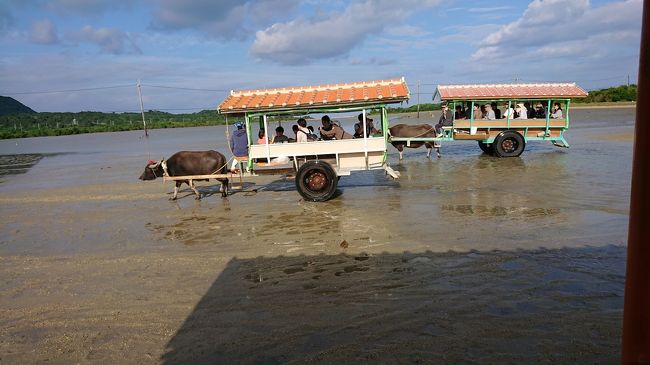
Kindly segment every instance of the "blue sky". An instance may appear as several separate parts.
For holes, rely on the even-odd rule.
[[[624,84],[628,74],[635,83],[638,66],[642,0],[611,1],[565,0],[505,1],[407,0],[302,1],[284,0],[0,0],[0,95],[12,96],[38,111],[133,111],[139,108],[135,83],[141,78],[145,108],[181,112],[190,112],[216,107],[231,90],[370,80],[405,76],[412,92],[412,103],[416,101],[417,83],[421,83],[421,102],[429,101],[437,83],[479,83],[520,81],[575,81],[588,89]],[[78,90],[52,93],[41,92]]]

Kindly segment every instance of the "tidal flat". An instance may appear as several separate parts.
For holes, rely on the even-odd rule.
[[[389,147],[389,163],[403,176],[393,181],[381,171],[360,172],[341,179],[337,198],[321,204],[302,201],[291,179],[272,177],[245,183],[243,190],[221,199],[217,181],[199,185],[205,197],[198,202],[187,188],[176,202],[168,201],[173,184],[137,180],[148,159],[158,160],[180,150],[216,149],[229,157],[224,126],[151,131],[148,140],[138,131],[0,141],[0,232],[0,363],[356,363],[535,363],[562,364],[619,362],[634,120],[634,108],[572,110],[567,139],[571,147],[564,150],[542,142],[530,142],[521,158],[499,159],[482,154],[475,142],[461,141],[443,144],[441,159],[427,159],[425,149],[407,150],[401,162],[395,149]],[[438,114],[422,113],[419,120],[413,115],[390,115],[391,123],[435,123]]]

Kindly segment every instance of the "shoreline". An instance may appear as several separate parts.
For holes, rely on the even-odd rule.
[[[636,102],[617,102],[613,103],[585,103],[587,104],[575,103],[569,107],[571,110],[576,109],[584,110],[595,109],[621,109],[636,108]],[[111,131],[95,131],[91,130],[80,132],[65,134],[56,134],[50,135],[46,133],[41,135],[27,136],[4,138],[0,138],[0,140],[13,140],[29,138],[50,137],[68,136],[80,134],[114,133],[134,131],[142,131],[142,129],[132,128],[127,128],[123,129]],[[202,124],[175,126],[168,126],[160,128],[148,128],[152,131],[171,129],[205,127],[220,126],[224,126],[227,124],[219,124],[209,125]],[[391,112],[389,107],[388,118],[401,118],[408,117],[412,118],[417,116],[418,111],[398,112]],[[421,110],[420,113],[425,115],[428,113],[439,113],[439,109],[434,110]],[[56,129],[47,129],[43,128],[42,131],[59,131]]]

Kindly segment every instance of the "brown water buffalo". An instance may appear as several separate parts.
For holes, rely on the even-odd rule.
[[[435,128],[429,124],[410,125],[404,124],[398,124],[389,128],[390,135],[393,137],[412,138],[431,138],[436,137]],[[412,141],[408,146],[406,141],[391,141],[391,144],[399,151],[400,159],[401,161],[403,158],[403,151],[404,147],[413,148],[418,148],[423,145],[427,148],[427,158],[430,158],[432,150],[435,147],[437,154],[440,158],[440,144],[436,142]]]
[[[153,180],[166,174],[171,177],[178,176],[225,174],[227,171],[227,161],[224,155],[218,152],[210,150],[211,151],[181,151],[174,154],[169,159],[156,162],[150,161],[142,174],[139,178],[141,180]],[[194,185],[193,180],[177,180],[175,185],[173,197],[169,200],[176,200],[180,186],[185,182],[194,191],[197,200],[202,198],[200,194]],[[227,196],[228,190],[228,179],[218,179],[221,183],[221,193],[222,197]],[[207,181],[207,179],[202,179],[202,181]]]

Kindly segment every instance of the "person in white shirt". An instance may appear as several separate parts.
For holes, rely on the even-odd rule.
[[[504,102],[505,109],[502,118],[505,119],[509,118],[512,119],[514,118],[514,111],[512,107],[509,107],[509,103],[507,101],[505,104]]]
[[[518,116],[514,119],[528,119],[527,114],[528,112],[526,107],[521,103],[520,103],[516,105],[516,111]]]
[[[300,143],[301,142],[308,142],[308,140],[307,136],[312,133],[311,132],[307,127],[306,121],[304,118],[300,118],[297,122],[298,126],[298,130],[296,133],[296,142]]]
[[[491,104],[486,104],[484,105],[485,111],[485,119],[490,120],[495,120],[496,118],[494,110],[492,110],[492,108]]]

